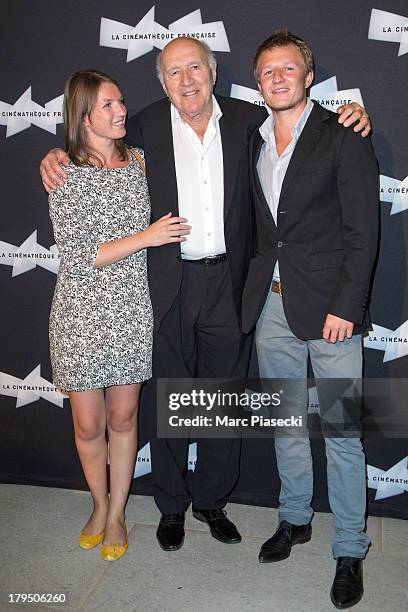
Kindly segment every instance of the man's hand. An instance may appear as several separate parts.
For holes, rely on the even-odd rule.
[[[356,125],[354,126],[353,131],[360,132],[362,137],[366,137],[371,131],[371,125],[369,117],[364,107],[362,107],[358,102],[351,102],[353,103],[342,105],[337,108],[337,112],[340,116],[338,120],[344,127],[348,127],[357,121]]]
[[[59,148],[55,148],[50,150],[42,160],[40,166],[40,173],[44,188],[49,193],[58,186],[63,186],[67,176],[62,167],[69,164],[70,160],[66,152]]]
[[[326,318],[325,323],[323,329],[323,339],[328,342],[333,343],[337,341],[343,341],[346,337],[351,338],[353,333],[354,323],[351,322],[331,314],[328,314]]]

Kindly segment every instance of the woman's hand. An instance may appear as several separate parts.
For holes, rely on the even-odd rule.
[[[185,224],[188,219],[181,217],[173,217],[171,212],[169,212],[151,225],[142,232],[141,231],[143,242],[145,247],[151,247],[160,246],[168,243],[181,242],[186,240],[185,236],[189,234],[191,230],[191,226]]]
[[[58,186],[63,186],[67,176],[62,167],[69,164],[70,160],[66,152],[59,148],[55,148],[50,150],[42,160],[40,166],[40,174],[43,185],[48,194],[49,193]]]

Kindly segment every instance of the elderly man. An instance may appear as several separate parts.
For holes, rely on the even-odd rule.
[[[188,240],[180,244],[170,244],[150,250],[148,255],[149,279],[155,325],[153,372],[155,378],[215,377],[236,378],[246,377],[251,340],[240,332],[241,296],[252,248],[252,217],[249,178],[248,141],[255,129],[266,117],[265,110],[242,101],[213,95],[216,72],[216,60],[210,49],[195,39],[180,37],[170,42],[158,57],[158,76],[168,97],[145,108],[127,123],[128,142],[144,148],[153,222],[168,212],[186,217],[192,229]],[[184,541],[184,515],[192,499],[194,517],[208,524],[212,535],[224,543],[240,542],[241,538],[235,526],[226,516],[223,508],[239,474],[240,441],[236,439],[199,439],[197,443],[197,460],[191,492],[186,482],[189,439],[160,439],[152,432],[151,448],[154,497],[162,515],[157,532],[158,543],[165,550],[178,550]],[[54,149],[42,162],[42,177],[47,190],[62,182],[64,174],[61,164],[69,163],[66,153]],[[359,105],[355,111],[352,105],[345,109],[339,120],[347,126],[361,119],[357,128],[368,134],[367,117]],[[152,405],[153,420],[156,411]]]
[[[306,423],[307,400],[307,363],[310,356],[321,406],[322,429],[334,432],[346,408],[340,400],[329,406],[327,400],[334,387],[319,379],[340,378],[354,380],[362,377],[362,334],[370,324],[366,307],[377,245],[378,227],[378,169],[370,142],[340,128],[336,116],[308,98],[307,91],[313,80],[313,55],[305,42],[285,30],[274,34],[259,47],[254,60],[254,72],[260,90],[272,114],[254,135],[251,145],[251,164],[257,226],[257,255],[251,262],[243,300],[243,329],[249,333],[257,322],[256,343],[261,378],[297,378],[291,411],[298,410]],[[338,564],[330,596],[337,609],[350,608],[363,596],[362,561],[368,549],[369,539],[365,531],[366,488],[364,455],[359,437],[344,430],[325,438],[326,448],[329,502],[334,516],[335,533],[331,549]],[[311,536],[313,477],[312,457],[307,431],[275,436],[275,447],[281,484],[278,530],[263,546],[259,554],[260,562],[277,562],[289,557],[293,545],[307,542]]]

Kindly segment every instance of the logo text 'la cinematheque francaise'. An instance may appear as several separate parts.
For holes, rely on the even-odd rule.
[[[127,63],[150,52],[155,48],[161,50],[170,41],[181,36],[188,36],[204,42],[214,51],[229,52],[230,48],[224,25],[222,21],[203,23],[200,8],[173,22],[166,28],[155,20],[155,7],[153,6],[135,26],[129,25],[102,17],[100,27],[100,46],[127,50]]]
[[[56,134],[56,125],[63,123],[63,115],[62,111],[63,103],[63,94],[46,103],[44,108],[32,100],[31,86],[30,85],[14,103],[9,103],[0,101],[0,125],[7,126],[6,134],[6,138],[14,135],[34,125],[53,134]]]

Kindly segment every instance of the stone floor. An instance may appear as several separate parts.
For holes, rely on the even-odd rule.
[[[90,511],[90,499],[87,493],[70,490],[14,485],[0,485],[0,598],[0,612],[7,610],[43,610],[127,612],[238,612],[242,611],[329,612],[335,610],[330,601],[329,594],[335,567],[330,551],[332,516],[328,514],[316,514],[313,521],[313,538],[308,544],[294,547],[290,559],[276,564],[258,564],[257,556],[261,543],[275,531],[277,510],[234,504],[228,504],[228,514],[239,527],[243,537],[242,544],[228,546],[218,542],[209,535],[207,527],[187,514],[185,544],[178,552],[163,552],[156,543],[155,532],[159,514],[151,497],[131,496],[126,510],[129,535],[129,549],[122,559],[114,563],[103,562],[98,548],[85,552],[77,546],[77,534]],[[368,530],[373,543],[365,564],[365,597],[354,609],[358,612],[401,612],[408,609],[408,560],[407,555],[408,521],[371,517],[369,521]],[[68,604],[9,605],[7,601],[7,593],[35,593],[64,592],[68,599]]]

